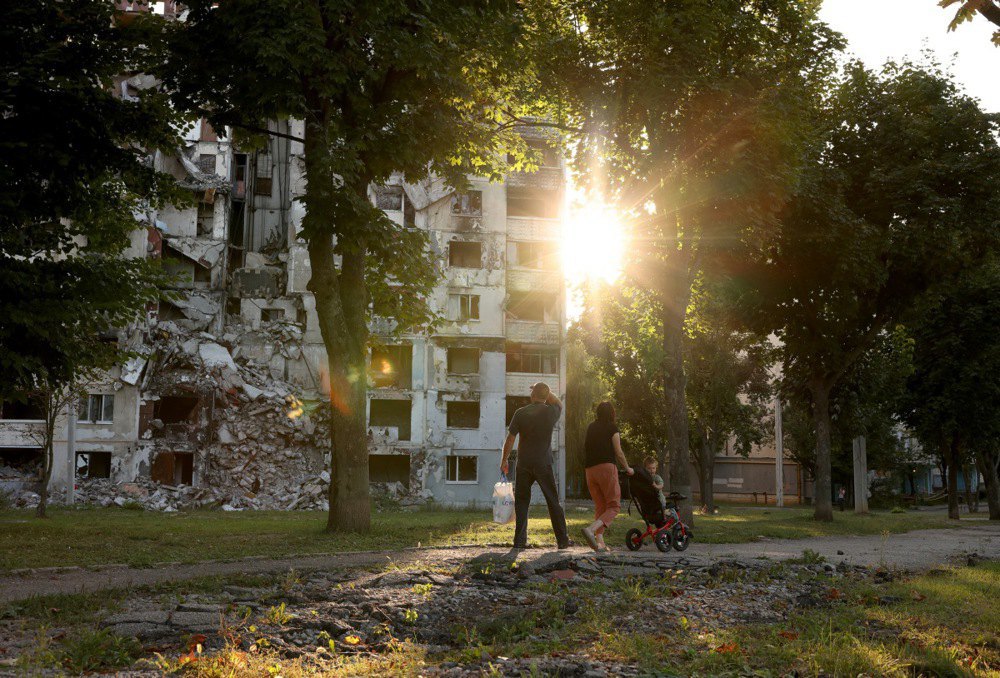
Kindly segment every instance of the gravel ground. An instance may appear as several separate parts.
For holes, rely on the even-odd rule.
[[[0,603],[16,601],[39,595],[86,592],[150,585],[207,576],[282,572],[293,568],[300,571],[315,570],[336,570],[392,564],[400,565],[417,561],[432,563],[455,559],[469,560],[498,549],[487,547],[459,547],[439,549],[408,549],[392,551],[346,553],[273,559],[247,559],[229,562],[207,562],[187,565],[171,564],[150,568],[113,567],[96,570],[72,568],[64,572],[56,568],[0,577]],[[953,529],[919,531],[881,536],[829,537],[789,540],[765,540],[744,544],[700,544],[694,540],[686,555],[711,558],[744,557],[764,557],[781,560],[800,556],[805,549],[816,551],[834,562],[844,560],[857,565],[883,565],[912,570],[927,569],[966,552],[977,552],[991,559],[1000,558],[1000,524],[985,524]],[[555,552],[542,549],[531,549],[523,552],[522,559],[532,560],[548,557]],[[647,558],[653,547],[647,545],[642,552],[631,554],[622,549],[620,556],[627,558]],[[577,546],[568,552],[583,555],[589,550]],[[666,562],[675,556],[663,555]]]

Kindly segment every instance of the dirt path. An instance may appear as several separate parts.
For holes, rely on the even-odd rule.
[[[376,552],[357,552],[275,559],[246,559],[238,561],[164,565],[152,568],[111,567],[95,570],[72,568],[61,570],[37,570],[27,574],[0,576],[0,604],[42,595],[79,593],[152,585],[209,576],[274,573],[292,569],[333,571],[393,564],[399,565],[416,562],[450,562],[504,554],[505,550],[497,547],[458,547],[410,549]],[[831,537],[764,541],[745,544],[694,544],[684,553],[661,554],[649,545],[635,555],[623,550],[618,555],[630,558],[676,560],[680,558],[695,562],[734,557],[763,557],[780,560],[801,556],[807,548],[824,556],[833,564],[843,560],[855,565],[883,565],[914,570],[927,569],[972,552],[989,559],[1000,559],[1000,524],[940,530],[929,530],[883,536]],[[576,547],[567,551],[532,549],[522,552],[521,560],[536,562],[589,553],[589,549]]]

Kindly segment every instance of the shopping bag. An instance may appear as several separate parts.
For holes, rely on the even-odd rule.
[[[515,517],[513,484],[507,479],[506,475],[502,475],[500,481],[494,485],[493,498],[493,518],[495,523],[502,524],[507,524],[513,521]]]

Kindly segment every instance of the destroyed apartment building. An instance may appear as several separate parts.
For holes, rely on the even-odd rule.
[[[156,154],[154,163],[192,193],[192,203],[143,215],[126,256],[158,258],[172,277],[171,289],[140,326],[120,330],[118,340],[134,357],[88,387],[86,397],[58,420],[51,490],[54,500],[139,506],[166,511],[189,506],[284,509],[325,508],[330,444],[322,409],[325,354],[309,283],[310,269],[305,242],[299,239],[304,183],[301,144],[286,137],[271,136],[267,149],[243,150],[201,121],[174,155]],[[562,161],[541,136],[527,139],[543,159],[537,172],[512,174],[501,184],[470,176],[470,190],[455,192],[436,179],[412,186],[397,180],[370,190],[371,201],[397,222],[426,231],[443,274],[429,301],[444,320],[434,332],[388,336],[391,318],[373,318],[368,419],[370,477],[375,490],[412,502],[430,499],[449,505],[487,504],[499,475],[499,453],[512,412],[527,402],[530,384],[542,380],[560,394],[565,389],[564,290],[558,253],[564,185]],[[0,408],[0,489],[22,506],[36,502],[42,443],[42,416],[28,405],[4,402]],[[565,477],[565,435],[561,423],[553,434],[560,485]],[[301,123],[272,123],[273,131],[302,138]],[[140,76],[121,82],[122,96],[147,85]]]

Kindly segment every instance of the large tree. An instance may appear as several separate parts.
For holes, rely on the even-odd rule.
[[[964,95],[949,77],[931,68],[891,64],[876,73],[855,62],[847,67],[840,83],[828,94],[818,115],[811,163],[801,178],[797,194],[781,214],[781,227],[769,238],[754,243],[747,259],[732,262],[746,286],[743,305],[762,329],[776,332],[783,345],[783,376],[808,394],[815,434],[816,519],[831,520],[831,396],[846,374],[909,313],[916,300],[931,287],[943,285],[997,243],[1000,227],[1000,151],[996,142],[997,118],[982,111],[976,101]]]
[[[542,43],[540,59],[552,58],[540,75],[549,90],[564,93],[561,116],[584,132],[574,161],[581,178],[632,216],[633,246],[630,250],[637,283],[658,300],[662,360],[656,381],[662,385],[661,411],[668,431],[660,462],[669,461],[671,488],[690,498],[688,409],[686,403],[683,340],[692,285],[710,248],[735,241],[741,234],[767,227],[793,181],[798,163],[804,110],[816,85],[831,66],[831,49],[840,39],[816,20],[817,2],[706,0],[651,2],[636,0],[575,0],[549,4],[551,32]],[[680,505],[685,520],[692,520],[692,504],[688,499]]]
[[[768,339],[740,328],[733,322],[733,315],[715,289],[702,281],[696,287],[685,343],[686,394],[693,450],[691,456],[697,470],[702,508],[706,513],[714,513],[714,461],[727,444],[732,444],[734,451],[746,457],[755,445],[761,445],[768,437],[772,391],[770,371],[776,352]]]
[[[131,233],[145,226],[135,218],[166,199],[179,200],[172,177],[154,171],[149,155],[157,149],[174,151],[178,144],[173,113],[165,97],[150,89],[123,98],[119,80],[147,64],[155,38],[153,16],[126,24],[116,20],[113,3],[82,0],[18,3],[6,8],[0,32],[0,154],[0,358],[0,398],[23,398],[29,393],[59,393],[95,368],[108,367],[120,358],[117,345],[104,336],[112,327],[122,327],[142,316],[147,302],[156,297],[157,272],[142,258],[123,258]]]
[[[1000,520],[1000,482],[998,478],[1000,427],[1000,265],[993,261],[984,267],[967,271],[956,284],[935,292],[921,306],[921,312],[912,324],[915,346],[915,371],[909,381],[905,417],[924,446],[941,454],[947,461],[949,517],[958,519],[957,473],[962,464],[971,461],[985,478],[990,519]]]
[[[329,530],[367,530],[370,523],[367,440],[365,436],[367,315],[372,298],[406,327],[428,320],[425,300],[436,277],[423,232],[395,224],[373,205],[369,190],[399,172],[412,182],[434,174],[461,188],[468,173],[498,178],[509,149],[525,149],[516,133],[521,111],[510,93],[530,72],[507,61],[519,44],[517,3],[500,0],[372,0],[367,2],[279,0],[191,0],[185,21],[173,27],[173,58],[162,72],[182,110],[207,117],[216,129],[264,130],[271,119],[304,120],[305,213],[298,236],[306,240],[312,273],[309,290],[313,293],[327,357],[330,386],[332,445]]]

